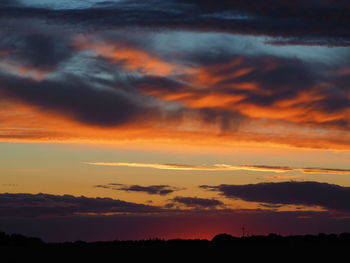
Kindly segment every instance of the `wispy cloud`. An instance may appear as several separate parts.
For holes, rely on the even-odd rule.
[[[219,169],[220,170],[224,168],[216,167],[210,167],[194,165],[176,164],[167,164],[147,163],[134,163],[114,162],[84,162],[84,164],[86,164],[98,166],[111,166],[124,167],[145,168],[151,168],[165,170],[189,170],[189,171],[193,170],[206,171],[215,170]]]
[[[95,185],[95,187],[113,190],[117,190],[131,192],[140,192],[149,194],[154,195],[167,195],[173,193],[173,192],[181,190],[181,189],[167,185],[152,185],[148,186],[134,185],[129,185],[114,183],[109,183],[111,184],[103,185]]]
[[[175,164],[147,163],[136,163],[114,162],[84,162],[84,164],[99,166],[109,166],[124,167],[145,168],[149,168],[165,170],[196,171],[240,171],[238,170],[247,171],[270,172],[278,173],[293,172],[311,173],[342,174],[350,174],[350,170],[348,169],[319,168],[296,168],[284,166],[278,166],[256,165],[240,165],[218,164],[214,164],[213,166],[195,165],[179,164]]]

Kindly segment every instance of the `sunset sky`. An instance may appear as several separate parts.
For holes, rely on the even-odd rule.
[[[249,235],[275,233],[284,235],[350,232],[350,2],[345,0],[292,1],[282,0],[109,0],[0,0],[0,231],[37,236],[47,241],[98,240],[162,238],[211,238],[220,232],[240,236],[243,225]]]

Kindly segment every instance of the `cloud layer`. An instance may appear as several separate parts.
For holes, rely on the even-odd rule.
[[[230,198],[238,198],[246,201],[257,202],[261,202],[274,205],[295,205],[318,206],[322,207],[328,210],[333,210],[349,212],[350,210],[350,188],[331,184],[315,182],[292,182],[270,183],[264,183],[244,185],[237,185],[201,186],[201,188],[220,192],[224,196]]]
[[[305,44],[312,44],[349,45],[348,21],[348,12],[350,8],[349,4],[343,1],[314,1],[306,4],[300,0],[291,2],[272,0],[262,2],[257,0],[245,1],[229,1],[221,0],[216,2],[191,0],[177,1],[170,0],[166,1],[155,0],[146,2],[128,0],[130,1],[107,2],[103,5],[86,5],[87,9],[74,9],[74,4],[66,5],[68,9],[64,9],[64,5],[58,10],[38,9],[33,5],[18,5],[18,8],[10,8],[5,3],[2,12],[4,16],[31,17],[38,17],[48,20],[53,13],[56,20],[67,23],[73,23],[79,25],[88,25],[92,27],[103,28],[127,26],[136,26],[165,28],[178,28],[203,31],[223,31],[233,33],[278,36],[285,37],[284,42],[294,42]],[[102,21],[99,17],[105,17]]]
[[[281,144],[295,147],[349,149],[350,141],[348,131],[350,127],[349,62],[349,4],[343,1],[322,1],[307,3],[302,1],[284,2],[274,0],[264,1],[198,1],[192,0],[140,1],[129,0],[102,2],[90,1],[80,6],[77,1],[65,2],[53,6],[48,3],[39,6],[29,1],[3,2],[0,8],[0,22],[3,26],[0,31],[0,92],[2,102],[17,112],[28,106],[24,115],[31,115],[30,121],[26,118],[18,120],[0,112],[5,127],[11,127],[14,132],[4,128],[0,131],[3,138],[16,140],[23,139],[34,140],[51,138],[55,140],[90,139],[96,138],[115,141],[121,138],[121,130],[128,130],[128,137],[147,140],[151,139],[188,138],[200,141],[221,135],[225,144],[229,141]],[[82,129],[63,130],[68,121],[78,125]],[[61,123],[49,126],[43,119],[49,116]],[[135,132],[141,127],[149,132]],[[111,129],[110,135],[106,137],[105,129]]]
[[[2,193],[0,196],[0,217],[35,217],[58,216],[70,216],[82,214],[97,214],[120,213],[145,213],[160,212],[163,210],[157,207],[134,203],[108,198],[90,198],[82,196],[81,197],[77,197],[69,195],[61,195],[63,196],[46,194],[33,194],[17,193],[19,194]]]

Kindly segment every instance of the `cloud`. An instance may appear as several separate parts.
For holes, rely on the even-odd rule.
[[[178,65],[169,63],[160,59],[154,54],[143,50],[139,47],[133,47],[132,43],[123,41],[119,36],[114,42],[113,39],[103,40],[98,40],[80,37],[81,38],[76,39],[74,45],[79,50],[84,50],[93,51],[95,54],[104,58],[112,64],[117,64],[122,66],[125,70],[130,71],[139,72],[146,75],[157,76],[167,76],[175,72]]]
[[[97,214],[120,213],[145,213],[162,212],[162,209],[158,207],[134,203],[108,198],[92,198],[81,196],[82,197],[77,197],[69,195],[54,195],[39,193],[41,194],[12,193],[2,193],[0,196],[0,217],[36,217],[59,216],[72,216],[82,214]]]
[[[182,204],[188,207],[199,208],[215,208],[219,206],[224,206],[224,203],[219,200],[213,199],[202,198],[194,197],[181,197],[179,196],[172,199],[171,200],[171,201]]]
[[[222,164],[223,165],[216,165],[223,168],[232,169],[242,170],[255,171],[270,172],[281,173],[293,171],[305,173],[314,173],[339,174],[350,174],[350,170],[348,169],[341,169],[319,168],[295,168],[283,166],[277,166],[255,165],[248,165],[234,166]]]
[[[322,207],[328,210],[333,210],[349,212],[350,210],[350,187],[345,187],[337,185],[325,183],[313,182],[292,182],[270,183],[265,183],[242,185],[228,185],[210,186],[204,185],[199,187],[206,189],[220,192],[224,196],[230,198],[238,198],[246,201],[257,202],[261,202],[274,205],[295,205],[318,206]]]
[[[301,57],[295,58],[263,54],[253,54],[242,55],[225,47],[224,49],[211,55],[208,50],[185,52],[180,63],[191,63],[195,65],[181,81],[181,77],[173,78],[150,77],[137,80],[133,84],[140,91],[163,100],[184,104],[187,108],[187,112],[196,110],[202,121],[221,123],[221,131],[235,130],[260,120],[268,120],[272,123],[284,122],[283,127],[287,124],[305,127],[330,129],[347,130],[350,124],[348,116],[349,108],[349,99],[347,95],[348,85],[348,76],[345,65],[335,66],[331,69],[322,63],[311,62]],[[255,132],[259,133],[261,129],[255,127]]]
[[[6,33],[8,32],[0,32],[1,37],[0,44],[0,48],[8,51],[7,55],[4,59],[9,63],[23,67],[31,68],[48,72],[54,71],[59,65],[70,58],[74,55],[74,48],[70,45],[69,33],[68,36],[62,36],[42,30],[38,32],[20,32],[22,31]]]
[[[202,171],[211,170],[214,168],[210,167],[206,167],[193,165],[175,164],[166,164],[146,163],[120,163],[116,162],[116,163],[95,162],[94,162],[86,162],[84,163],[89,165],[104,166],[118,166],[132,167],[139,168],[150,168],[166,170],[198,170]]]
[[[20,7],[14,8],[3,7],[0,11],[2,17],[33,18],[40,18],[44,20],[51,20],[54,16],[54,21],[94,29],[107,29],[119,27],[132,26],[152,28],[162,28],[204,31],[225,32],[244,34],[273,36],[274,37],[297,38],[298,42],[306,45],[316,43],[329,45],[336,44],[349,45],[349,34],[347,26],[349,22],[348,12],[350,8],[348,3],[332,1],[331,3],[325,1],[311,2],[307,4],[301,1],[295,1],[291,2],[272,0],[263,3],[257,0],[249,1],[230,1],[219,1],[215,2],[190,0],[178,1],[159,1],[146,2],[134,1],[122,1],[115,3],[105,3],[104,8],[95,8],[56,10]],[[104,16],[103,20],[99,19]]]
[[[113,190],[117,190],[131,192],[141,192],[153,195],[167,195],[173,193],[173,192],[181,190],[181,189],[167,185],[152,185],[148,186],[132,185],[119,184],[111,183],[112,184],[102,185],[97,185],[94,187],[109,189]]]
[[[18,0],[2,0],[0,3],[0,7],[4,7],[5,5],[5,7],[12,6],[18,6],[19,4]]]
[[[241,170],[250,171],[269,172],[280,173],[291,172],[295,171],[305,173],[315,173],[338,174],[350,174],[350,169],[341,169],[319,168],[295,168],[284,166],[278,166],[256,165],[239,165],[219,164],[215,164],[212,166],[192,165],[182,164],[168,164],[146,163],[131,163],[113,162],[109,163],[105,162],[84,162],[84,164],[99,166],[133,167],[136,168],[149,168],[165,170],[196,171],[234,171]]]
[[[43,111],[49,111],[60,114],[83,123],[100,126],[115,126],[136,120],[140,115],[145,116],[156,114],[157,111],[156,106],[138,103],[137,98],[131,96],[123,91],[109,88],[100,89],[96,88],[86,80],[73,76],[63,76],[58,80],[43,80],[39,82],[26,78],[18,78],[8,75],[1,74],[0,77],[0,93],[9,100],[17,100],[36,107]]]
[[[164,100],[180,102],[191,108],[219,110],[225,110],[227,117],[239,120],[239,116],[244,120],[265,119],[277,121],[285,121],[303,126],[348,129],[350,124],[348,119],[349,103],[349,98],[345,95],[348,88],[341,79],[345,77],[335,74],[326,74],[331,72],[320,64],[311,64],[301,59],[286,58],[267,55],[243,55],[231,54],[227,50],[223,55],[217,55],[213,61],[209,62],[207,55],[198,55],[196,59],[190,58],[200,64],[194,70],[193,78],[189,82],[193,85],[183,86],[178,89],[178,96],[171,90],[164,89],[162,85],[153,86],[152,93]],[[207,87],[216,88],[214,92]],[[329,86],[331,82],[336,86]]]

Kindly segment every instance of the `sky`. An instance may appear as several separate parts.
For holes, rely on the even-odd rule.
[[[211,238],[221,232],[241,237],[243,225],[247,235],[275,233],[286,235],[350,232],[350,59],[350,4],[344,0],[293,1],[259,0],[149,0],[68,0],[2,0],[0,4],[0,162],[0,231],[36,236],[46,241],[103,240],[120,240],[158,238]]]

